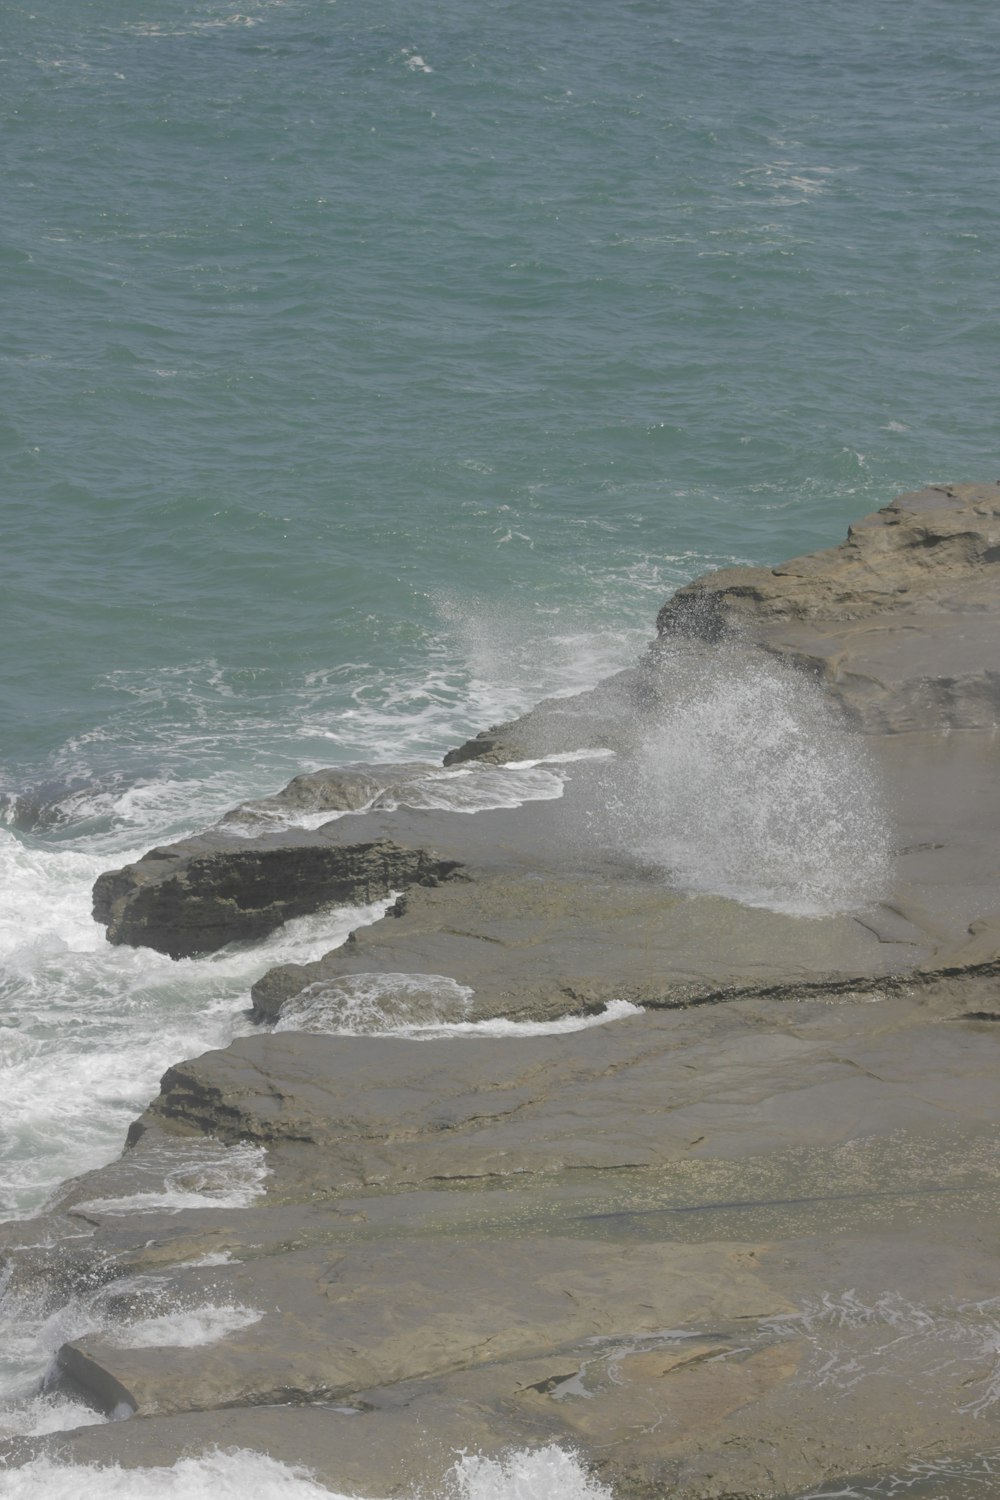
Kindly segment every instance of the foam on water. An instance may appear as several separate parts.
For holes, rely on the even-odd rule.
[[[98,1330],[104,1323],[86,1295],[75,1296],[53,1308],[49,1292],[37,1291],[15,1295],[7,1288],[0,1290],[0,1438],[29,1435],[94,1424],[106,1419],[81,1402],[56,1393],[45,1393],[39,1388],[60,1346],[66,1341]]]
[[[642,1008],[624,1000],[617,999],[609,1002],[597,1014],[582,1016],[566,1016],[551,1020],[517,1022],[502,1017],[476,1022],[455,1023],[446,1026],[415,1029],[413,1034],[419,1039],[445,1039],[449,1037],[490,1038],[539,1037],[549,1035],[561,1035],[600,1026],[619,1019],[644,1013]]]
[[[0,1057],[0,1161],[4,1170],[0,1219],[33,1211],[55,1184],[118,1154],[130,1122],[151,1099],[166,1064],[224,1044],[248,1028],[249,987],[266,967],[284,961],[308,961],[342,942],[353,928],[380,917],[387,903],[297,920],[254,949],[229,949],[203,959],[175,961],[147,949],[110,946],[91,915],[91,889],[109,858],[79,851],[29,847],[7,831],[0,831],[0,994],[4,1044]],[[123,849],[115,861],[125,863],[144,851]]]
[[[401,1035],[425,1025],[438,1025],[464,1019],[470,1007],[474,991],[445,975],[406,973],[361,973],[311,985],[284,1003],[274,1030],[317,1032],[350,1035]]]
[[[122,1161],[105,1169],[102,1180],[106,1185],[120,1175],[125,1185],[121,1193],[74,1202],[75,1208],[100,1214],[124,1214],[155,1211],[177,1212],[190,1208],[236,1209],[249,1206],[260,1194],[269,1171],[265,1148],[247,1143],[225,1146],[210,1138],[170,1143],[169,1147],[144,1143],[142,1149],[128,1154]],[[135,1187],[137,1182],[149,1181],[149,1188]]]
[[[891,827],[866,747],[815,683],[758,652],[723,646],[694,660],[666,658],[662,675],[663,709],[656,726],[643,738],[633,767],[627,768],[615,817],[636,851],[664,867],[676,883],[691,891],[717,893],[749,904],[808,917],[859,909],[884,895],[890,878]]]
[[[64,1463],[42,1456],[19,1468],[0,1470],[0,1498],[7,1500],[34,1500],[43,1493],[47,1500],[152,1500],[153,1496],[187,1500],[243,1500],[250,1494],[257,1500],[354,1500],[351,1496],[330,1489],[304,1467],[285,1464],[259,1453],[239,1449],[179,1459],[171,1467],[123,1469],[119,1467]],[[611,1500],[611,1490],[590,1476],[576,1456],[553,1445],[534,1450],[516,1450],[496,1459],[472,1455],[460,1456],[437,1493],[423,1491],[412,1500]]]
[[[308,1470],[242,1449],[226,1453],[210,1453],[199,1457],[178,1459],[172,1467],[133,1468],[65,1463],[42,1456],[19,1468],[0,1470],[0,1497],[4,1500],[37,1500],[44,1495],[47,1500],[150,1500],[173,1496],[173,1500],[245,1500],[248,1495],[260,1500],[346,1500],[353,1498],[335,1493],[312,1477]]]
[[[108,1344],[124,1348],[195,1347],[213,1343],[260,1321],[264,1313],[233,1301],[224,1291],[215,1302],[207,1299],[195,1303],[179,1300],[167,1277],[151,1273],[115,1277],[104,1282],[99,1272],[81,1280],[70,1296],[58,1282],[0,1289],[0,1437],[37,1434],[100,1422],[106,1419],[63,1393],[47,1389],[56,1367],[56,1356],[63,1343],[89,1335],[99,1334]],[[232,1263],[216,1257],[202,1261],[203,1265]]]
[[[271,824],[315,829],[330,821],[359,815],[368,811],[390,811],[400,808],[439,810],[472,814],[483,811],[517,807],[528,801],[557,799],[563,795],[566,776],[540,762],[523,762],[514,766],[470,765],[446,769],[378,794],[357,808],[330,811],[298,812],[290,810],[268,818]]]
[[[611,1002],[597,1015],[568,1016],[549,1021],[517,1022],[502,1018],[474,1021],[468,1019],[475,991],[444,975],[409,973],[361,973],[312,984],[284,1003],[274,1030],[347,1035],[376,1035],[425,1040],[444,1040],[450,1038],[507,1038],[563,1034],[592,1027],[629,1015],[641,1013],[640,1008],[620,999]]]

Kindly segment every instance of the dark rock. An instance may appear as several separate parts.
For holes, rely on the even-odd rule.
[[[356,905],[368,903],[412,882],[432,883],[452,875],[457,865],[424,850],[405,849],[389,840],[348,843],[322,829],[310,833],[293,830],[251,841],[211,834],[152,850],[136,863],[100,876],[94,887],[94,919],[106,924],[109,942],[150,947],[177,958],[215,951],[229,943],[260,939],[288,920],[333,904]]]

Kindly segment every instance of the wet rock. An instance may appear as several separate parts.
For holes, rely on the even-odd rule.
[[[498,764],[585,749],[628,749],[634,741],[636,725],[655,703],[655,672],[648,663],[616,673],[586,692],[563,697],[546,699],[515,720],[492,726],[444,755],[445,767],[475,760]]]
[[[58,1358],[66,1388],[138,1411],[133,1420],[8,1446],[13,1463],[43,1451],[79,1462],[166,1463],[224,1442],[311,1465],[338,1492],[410,1495],[418,1482],[438,1493],[456,1451],[572,1446],[618,1496],[688,1500],[795,1492],[841,1473],[977,1444],[991,1395],[997,1162],[996,1032],[952,1024],[977,976],[972,972],[892,989],[753,1000],[632,1018],[572,1036],[427,1045],[381,1038],[252,1037],[186,1066],[177,1115],[155,1107],[123,1163],[91,1175],[87,1193],[128,1192],[128,1157],[187,1150],[191,1130],[267,1137],[272,1171],[257,1207],[132,1214],[64,1204],[56,1231],[81,1212],[93,1262],[104,1266],[104,1329],[67,1342]],[[45,1221],[19,1240],[15,1258],[52,1255]],[[198,1319],[223,1310],[238,1316],[213,1338],[197,1344]]]
[[[213,833],[152,850],[135,863],[100,876],[94,887],[94,918],[106,925],[109,942],[151,947],[176,959],[214,951],[232,942],[246,942],[262,938],[290,919],[334,904],[363,905],[413,882],[434,882],[453,874],[456,862],[440,859],[425,850],[403,848],[389,840],[350,843],[336,836],[336,823],[331,837],[323,827],[314,833],[293,830],[250,841]]]
[[[315,963],[272,970],[253,989],[257,1016],[280,1027],[170,1068],[121,1160],[65,1188],[33,1234],[4,1230],[7,1285],[18,1294],[84,1299],[96,1330],[62,1346],[59,1378],[105,1408],[120,1402],[142,1415],[50,1441],[80,1461],[163,1462],[222,1440],[312,1464],[335,1490],[385,1495],[440,1488],[455,1448],[574,1446],[622,1500],[705,1500],[798,1492],[833,1477],[982,1446],[982,1415],[995,1411],[1000,970],[996,851],[1000,827],[1000,750],[997,746],[1000,486],[942,486],[905,497],[853,528],[844,546],[772,569],[725,570],[684,588],[661,611],[659,643],[637,667],[576,698],[553,700],[451,752],[451,765],[610,748],[618,760],[574,763],[561,799],[470,815],[405,805],[424,767],[312,774],[233,818],[244,829],[299,812],[352,811],[322,828],[246,839],[224,829],[152,854],[98,882],[94,910],[113,938],[192,953],[267,931],[298,911],[404,891],[391,913]],[[798,685],[802,667],[868,732],[845,808],[883,807],[891,831],[892,877],[848,911],[816,908],[809,917],[687,891],[615,823],[649,732],[694,693],[722,654],[736,679],[765,662]],[[613,999],[642,1004],[645,1012],[572,1032],[439,1040],[339,1034],[359,995],[386,999],[386,1021],[591,1019]],[[195,1154],[265,1150],[270,1171],[255,1206],[151,1210],[150,1175],[181,1182]],[[162,1321],[181,1318],[207,1338],[166,1341]]]
[[[415,762],[328,768],[296,776],[279,792],[271,796],[244,803],[224,815],[220,821],[220,827],[242,827],[253,833],[274,824],[285,824],[304,814],[312,816],[326,812],[355,812],[369,805],[382,795],[402,792],[413,783],[435,772],[437,768],[433,763]]]
[[[737,990],[818,983],[907,970],[925,950],[926,937],[910,922],[886,912],[884,929],[875,934],[870,925],[879,915],[836,915],[807,921],[715,897],[692,897],[668,889],[660,880],[622,870],[614,882],[578,873],[522,874],[464,868],[469,878],[440,888],[412,889],[392,913],[353,934],[352,940],[312,963],[282,965],[268,971],[251,989],[257,1019],[276,1021],[287,1001],[300,996],[299,1014],[325,1009],[332,1025],[339,1004],[348,1025],[350,998],[363,983],[391,1001],[393,981],[423,975],[471,990],[468,1017],[477,1021],[503,1016],[520,1021],[541,1021],[574,1014],[593,1014],[615,999],[643,1005],[691,1005]],[[464,1018],[443,1013],[442,1021]]]
[[[742,1317],[788,1312],[789,1304],[762,1285],[743,1247],[616,1246],[544,1240],[462,1238],[452,1243],[409,1241],[288,1253],[252,1264],[176,1274],[173,1295],[198,1308],[210,1297],[217,1305],[263,1310],[256,1320],[209,1345],[194,1348],[172,1347],[168,1363],[161,1347],[128,1347],[143,1334],[141,1323],[119,1337],[90,1335],[62,1346],[58,1364],[70,1381],[108,1409],[125,1400],[140,1415],[255,1405],[346,1400],[366,1389],[496,1361],[521,1359],[593,1337],[612,1338],[647,1334],[688,1321],[729,1324]]]

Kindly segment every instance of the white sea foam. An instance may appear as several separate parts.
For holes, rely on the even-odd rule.
[[[499,1017],[478,1022],[454,1023],[437,1027],[414,1028],[410,1034],[418,1039],[431,1040],[451,1037],[490,1038],[540,1037],[547,1035],[560,1035],[600,1026],[628,1016],[642,1014],[642,1008],[624,1000],[612,1000],[598,1013],[585,1016],[566,1016],[552,1020],[519,1022]]]
[[[496,1460],[476,1455],[463,1455],[456,1464],[450,1477],[454,1500],[611,1500],[611,1491],[586,1471],[577,1456],[555,1445],[533,1450],[515,1450]]]
[[[655,728],[647,734],[632,768],[625,770],[614,817],[632,849],[662,865],[683,888],[729,896],[744,903],[807,916],[859,909],[883,895],[890,878],[891,825],[881,800],[877,778],[860,735],[851,733],[819,687],[803,674],[784,667],[760,653],[724,647],[694,661],[664,664],[664,710]]]
[[[53,1309],[49,1292],[40,1290],[16,1294],[5,1289],[0,1297],[0,1438],[55,1431],[104,1420],[79,1402],[60,1395],[40,1393],[40,1383],[62,1344],[100,1329],[105,1321],[94,1307],[94,1297],[75,1296]]]
[[[129,1187],[120,1194],[85,1200],[74,1205],[79,1211],[114,1215],[156,1211],[178,1212],[184,1209],[212,1208],[235,1209],[249,1206],[260,1194],[269,1171],[265,1148],[248,1143],[225,1146],[211,1139],[197,1139],[186,1142],[171,1142],[169,1147],[143,1147],[105,1170],[105,1181],[119,1175]],[[149,1181],[149,1188],[135,1188],[136,1179]]]
[[[235,1304],[226,1306],[205,1304],[192,1308],[181,1308],[139,1321],[114,1331],[108,1340],[121,1348],[195,1347],[217,1342],[228,1335],[258,1323],[264,1315],[261,1311]]]
[[[853,1289],[823,1295],[805,1305],[800,1312],[762,1320],[760,1330],[808,1342],[814,1353],[807,1372],[811,1385],[836,1395],[878,1378],[915,1384],[926,1375],[928,1395],[940,1400],[940,1376],[949,1372],[958,1410],[973,1415],[994,1414],[1000,1399],[1000,1296],[977,1302],[951,1301],[935,1308],[918,1305],[892,1289],[868,1300]]]
[[[179,1303],[167,1277],[146,1273],[81,1287],[62,1302],[56,1301],[57,1285],[34,1284],[29,1290],[7,1289],[0,1297],[0,1438],[63,1430],[105,1419],[78,1402],[45,1388],[59,1350],[64,1343],[95,1333],[119,1347],[191,1347],[208,1344],[259,1321],[263,1314],[225,1297],[191,1306]],[[219,1257],[201,1263],[220,1264]]]
[[[362,973],[313,984],[284,1003],[274,1030],[347,1035],[377,1035],[424,1040],[445,1040],[451,1038],[506,1038],[566,1034],[641,1012],[641,1008],[622,1000],[613,1000],[597,1015],[563,1017],[548,1021],[518,1022],[502,1018],[474,1021],[468,1019],[474,992],[445,975],[408,973]]]
[[[23,1397],[5,1405],[0,1417],[0,1442],[7,1438],[40,1436],[87,1426],[102,1425],[107,1419],[104,1414],[81,1402],[56,1393],[45,1393]],[[3,1472],[0,1468],[0,1494],[3,1494]]]
[[[226,1043],[248,1029],[249,987],[265,968],[284,961],[309,961],[343,941],[353,928],[378,918],[388,902],[305,918],[289,924],[255,949],[230,949],[202,959],[174,961],[153,951],[110,946],[91,914],[91,885],[110,860],[75,851],[32,848],[0,829],[0,989],[5,1025],[0,1067],[2,1197],[0,1219],[33,1210],[55,1184],[112,1158],[119,1152],[129,1124],[154,1095],[166,1064]],[[121,850],[115,864],[138,857],[142,850]]]
[[[361,973],[311,985],[285,1002],[274,1030],[317,1032],[350,1035],[409,1035],[416,1027],[454,1022],[466,1017],[474,992],[445,975],[408,973]]]
[[[0,1470],[0,1497],[4,1500],[75,1500],[189,1500],[271,1500],[353,1500],[330,1490],[301,1466],[292,1466],[244,1449],[179,1459],[170,1467],[132,1468],[66,1463],[42,1456],[21,1467]]]
[[[612,756],[611,750],[586,749],[495,765],[477,761],[433,772],[378,793],[357,808],[301,812],[292,810],[267,813],[269,827],[276,824],[315,829],[328,822],[361,815],[369,811],[390,811],[400,808],[425,809],[472,814],[485,811],[519,807],[526,802],[557,799],[563,795],[572,763]]]
[[[172,1467],[132,1468],[64,1463],[42,1455],[20,1468],[0,1469],[0,1498],[8,1500],[102,1500],[162,1500],[243,1500],[250,1494],[257,1500],[353,1500],[352,1496],[328,1488],[303,1466],[289,1465],[243,1448],[178,1459]],[[438,1492],[422,1491],[418,1500],[611,1500],[611,1491],[588,1474],[578,1457],[553,1445],[534,1450],[517,1450],[496,1459],[467,1454],[458,1459]]]

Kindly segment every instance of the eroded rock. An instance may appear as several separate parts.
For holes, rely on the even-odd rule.
[[[1000,484],[934,486],[902,497],[850,527],[847,540],[833,549],[792,560],[774,568],[728,568],[706,576],[679,590],[658,613],[657,626],[662,650],[680,636],[712,642],[736,634],[816,674],[866,730],[885,733],[994,729],[1000,714],[1000,669],[995,651],[1000,629]]]
[[[331,838],[323,827],[314,833],[294,830],[250,841],[209,834],[152,850],[136,863],[100,876],[94,887],[94,918],[106,925],[109,942],[151,947],[176,959],[215,951],[229,943],[252,941],[265,936],[290,919],[332,904],[361,906],[413,882],[435,882],[455,873],[456,863],[422,849],[406,849],[387,839],[351,843],[336,837],[336,823]]]

